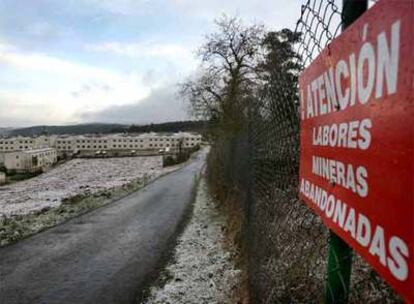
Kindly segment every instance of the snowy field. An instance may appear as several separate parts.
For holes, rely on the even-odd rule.
[[[207,303],[211,304],[244,303],[244,299],[240,299],[242,284],[242,271],[236,267],[232,250],[225,246],[224,229],[226,225],[226,219],[216,208],[214,201],[209,197],[207,186],[203,177],[198,188],[192,219],[179,239],[174,254],[174,261],[167,266],[165,275],[168,279],[164,286],[151,288],[149,297],[146,304],[196,304]]]
[[[78,195],[86,195],[121,187],[138,179],[144,179],[151,180],[175,168],[162,168],[162,156],[152,156],[150,157],[133,157],[98,159],[75,159],[67,162],[49,171],[34,178],[9,185],[0,186],[0,216],[21,215],[41,210],[45,208],[59,206],[65,198],[69,198]]]

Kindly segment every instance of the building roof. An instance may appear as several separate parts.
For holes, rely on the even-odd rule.
[[[26,137],[18,136],[6,138],[2,139],[6,141],[34,139],[39,138],[52,138],[58,140],[74,140],[96,138],[115,138],[134,137],[140,138],[163,137],[180,137],[180,138],[188,136],[202,136],[198,133],[194,132],[150,132],[146,133],[123,133],[101,134],[94,134],[72,135],[47,135],[49,136],[42,135],[35,137]]]
[[[3,154],[14,154],[18,153],[31,154],[44,152],[51,151],[56,151],[56,149],[52,148],[41,148],[39,149],[25,150],[17,151],[13,151],[7,152],[7,151]]]
[[[53,148],[38,148],[40,149],[26,150],[21,152],[32,153],[45,152],[47,151],[56,150]]]

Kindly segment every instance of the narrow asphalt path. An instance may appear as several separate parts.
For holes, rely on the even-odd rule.
[[[205,152],[201,152],[190,164],[179,170],[157,180],[146,187],[118,201],[74,219],[15,244],[0,249],[0,303],[9,304],[19,303],[30,304],[43,303],[47,304],[86,303],[94,304],[117,303],[133,303],[148,278],[156,269],[167,248],[174,239],[187,208],[191,201],[193,186],[195,182],[195,175],[199,173],[204,163]]]

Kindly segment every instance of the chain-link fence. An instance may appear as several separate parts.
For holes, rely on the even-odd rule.
[[[260,99],[252,101],[249,111],[248,120],[241,133],[216,141],[209,156],[209,176],[218,193],[234,196],[241,202],[245,217],[245,236],[247,240],[251,294],[253,303],[324,303],[327,276],[328,248],[329,232],[318,217],[302,202],[298,201],[299,143],[299,120],[297,95],[286,94],[288,87],[284,74],[276,72],[272,79],[273,83],[260,93]],[[342,2],[331,0],[308,0],[302,7],[300,19],[297,23],[296,32],[301,33],[301,41],[296,48],[302,68],[307,66],[331,40],[340,34],[343,21]],[[402,301],[383,280],[355,252],[353,258],[349,303],[397,303]],[[338,265],[342,262],[336,258]],[[329,271],[337,271],[334,267]]]

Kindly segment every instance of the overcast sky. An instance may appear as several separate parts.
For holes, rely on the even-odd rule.
[[[275,30],[285,27],[294,28],[296,21],[299,17],[302,0],[98,0],[0,0],[0,127],[12,127],[39,124],[60,124],[96,122],[144,123],[188,119],[185,107],[176,95],[176,83],[183,80],[196,70],[197,62],[194,53],[203,40],[203,35],[213,31],[213,20],[223,14],[240,16],[246,23],[259,22]]]

